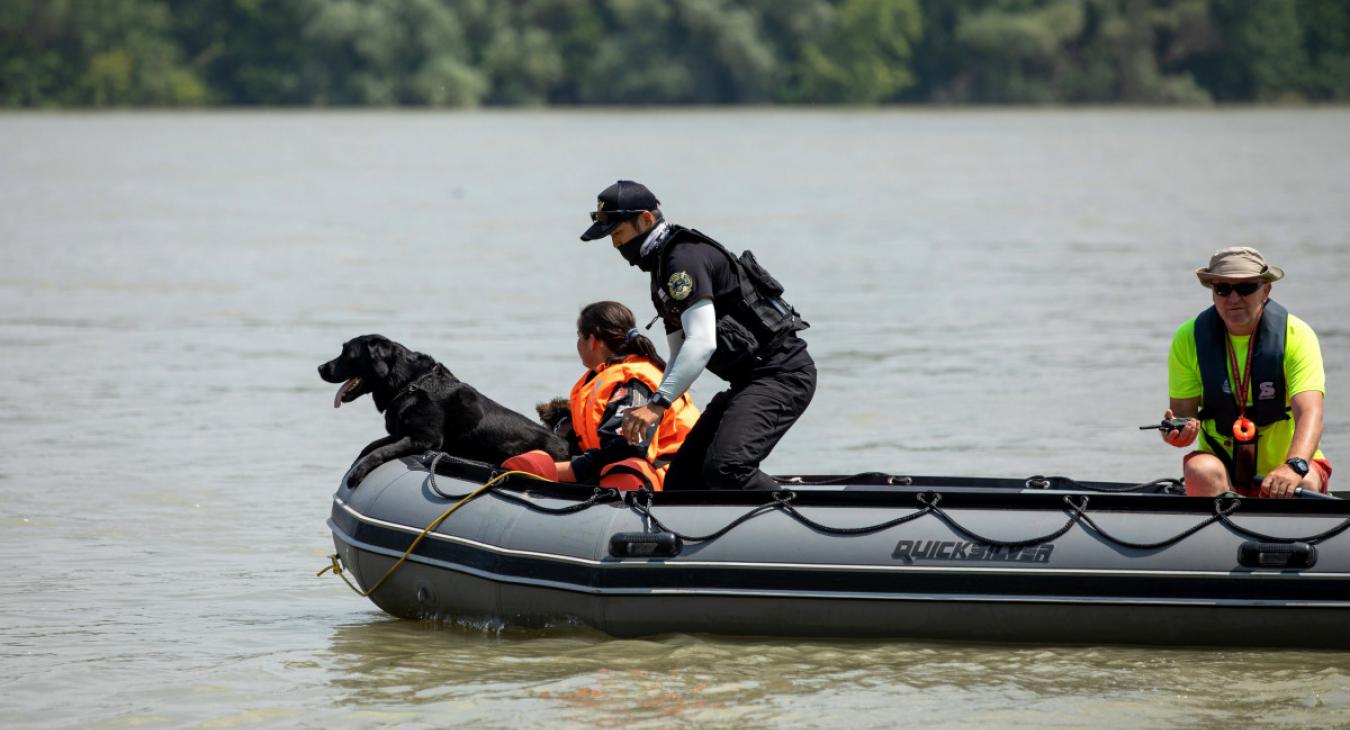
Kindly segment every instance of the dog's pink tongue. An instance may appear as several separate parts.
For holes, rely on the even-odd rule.
[[[352,377],[343,384],[338,390],[334,400],[334,407],[339,408],[342,402],[343,396],[358,385],[360,382],[360,377]]]

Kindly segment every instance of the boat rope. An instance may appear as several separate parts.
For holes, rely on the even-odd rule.
[[[602,502],[620,501],[621,497],[618,489],[597,486],[592,488],[592,495],[585,500],[576,504],[558,508],[549,508],[512,494],[500,491],[496,493],[497,497],[523,506],[535,512],[557,515],[568,514],[582,511]]]
[[[909,514],[875,524],[856,527],[839,527],[827,525],[807,517],[791,505],[797,495],[789,490],[776,490],[772,492],[773,502],[756,506],[717,531],[708,535],[692,536],[675,531],[660,521],[651,511],[651,492],[647,490],[627,492],[629,505],[660,531],[668,532],[689,543],[709,542],[722,536],[741,524],[768,511],[781,511],[799,523],[821,533],[837,535],[859,535],[877,532],[932,514],[936,516],[955,530],[980,542],[994,546],[1010,548],[1024,547],[1050,541],[1066,533],[1077,519],[1075,514],[1063,528],[1048,535],[1019,541],[1003,541],[983,536],[964,527],[938,507],[942,495],[935,492],[922,492],[916,496],[922,507]],[[1082,508],[1086,509],[1087,497],[1083,496]]]
[[[827,526],[811,519],[800,513],[791,503],[795,495],[789,492],[786,497],[775,496],[780,502],[779,508],[798,522],[818,531],[829,534],[844,535],[852,535],[869,534],[911,521],[931,512],[935,509],[935,505],[926,505],[921,509],[909,514],[885,522],[863,527],[845,528]]]
[[[1116,537],[1102,528],[1086,514],[1086,499],[1081,509],[1076,509],[1078,519],[1080,519],[1094,531],[1110,542],[1123,547],[1142,550],[1155,550],[1178,543],[1213,523],[1225,521],[1228,515],[1237,510],[1241,503],[1235,497],[1227,501],[1223,496],[1214,500],[1214,515],[1169,538],[1154,543],[1139,543]]]
[[[838,535],[857,535],[873,533],[911,521],[934,511],[940,495],[935,494],[933,502],[912,513],[877,524],[857,527],[834,527],[814,520],[801,513],[791,504],[797,495],[789,490],[775,490],[772,494],[774,502],[756,506],[716,532],[700,536],[685,535],[669,528],[651,513],[651,492],[647,490],[636,490],[628,493],[630,506],[660,530],[676,535],[684,542],[693,543],[707,542],[717,539],[739,525],[765,512],[776,510],[781,511],[803,525],[822,533]]]
[[[1107,493],[1133,493],[1152,492],[1178,494],[1184,493],[1184,487],[1181,480],[1176,478],[1162,478],[1142,483],[1118,486],[1110,486],[1082,483],[1065,476],[1032,475],[1024,480],[1026,488],[1044,490],[1069,488],[1074,490]],[[775,478],[780,484],[795,486],[823,486],[845,484],[911,486],[915,477],[872,471],[843,476],[809,480],[801,476]]]
[[[909,514],[871,525],[844,528],[827,525],[803,515],[792,503],[797,495],[789,490],[776,490],[771,493],[772,501],[752,508],[715,532],[705,535],[686,535],[666,526],[652,511],[652,494],[648,489],[625,492],[625,502],[659,531],[668,532],[687,543],[711,542],[751,519],[769,511],[780,511],[802,524],[821,533],[840,535],[857,535],[878,532],[931,514],[956,532],[981,544],[1012,550],[1044,544],[1063,536],[1077,523],[1081,523],[1106,540],[1121,547],[1142,550],[1155,550],[1178,543],[1217,521],[1238,534],[1265,542],[1317,544],[1350,529],[1350,517],[1331,528],[1315,535],[1296,537],[1282,537],[1265,534],[1237,524],[1229,518],[1244,503],[1239,497],[1230,494],[1215,498],[1212,515],[1166,539],[1149,543],[1136,542],[1119,537],[1102,528],[1088,514],[1090,495],[1067,495],[1063,496],[1064,508],[1069,517],[1063,526],[1045,535],[1019,540],[1002,540],[984,535],[969,528],[940,507],[941,493],[930,491],[917,493],[916,499],[922,507]]]
[[[709,542],[716,539],[729,532],[734,528],[760,514],[778,509],[781,503],[777,501],[757,506],[738,517],[716,532],[701,536],[691,536],[680,533],[663,524],[650,510],[652,492],[647,489],[632,490],[625,493],[625,501],[637,512],[648,520],[650,525],[663,532],[674,534],[684,542],[691,543]],[[780,493],[776,490],[774,494]]]
[[[619,490],[612,488],[595,486],[588,500],[561,508],[549,508],[506,492],[497,492],[498,497],[526,507],[530,510],[547,514],[567,514],[582,511],[600,502],[618,501],[620,497]],[[436,465],[445,456],[446,452],[433,452],[428,463],[428,487],[436,494],[446,500],[460,500],[466,495],[455,495],[447,494],[440,489],[436,479]],[[524,474],[536,480],[550,483],[554,482],[528,472],[513,472],[519,474]]]
[[[941,499],[941,494],[933,492],[924,492],[916,495],[918,502],[927,505],[936,517],[955,531],[983,544],[1009,549],[1015,549],[1039,545],[1053,540],[1067,533],[1079,519],[1079,515],[1085,511],[1088,503],[1088,496],[1081,494],[1081,504],[1073,504],[1072,495],[1066,495],[1063,500],[1069,507],[1070,517],[1063,527],[1051,533],[1039,537],[1013,541],[996,540],[975,532],[964,526],[937,506]]]
[[[1048,490],[1067,487],[1075,490],[1105,493],[1130,493],[1156,491],[1163,493],[1184,494],[1184,488],[1182,480],[1174,478],[1163,478],[1137,484],[1111,487],[1099,485],[1084,484],[1066,476],[1054,476],[1034,475],[1025,480],[1026,488]],[[1064,485],[1056,488],[1056,484]]]
[[[886,485],[908,486],[913,484],[913,478],[909,476],[896,475],[883,472],[871,471],[848,475],[808,481],[803,477],[799,476],[789,477],[773,477],[777,483],[806,486],[824,486],[842,484],[867,484],[867,480],[880,480]]]
[[[451,501],[462,499],[466,495],[453,495],[445,493],[440,489],[436,479],[436,469],[437,465],[443,458],[447,456],[447,452],[428,452],[427,456],[431,457],[427,463],[429,488],[436,494],[442,498]]]
[[[1291,538],[1268,535],[1252,529],[1243,527],[1228,519],[1227,515],[1236,509],[1218,514],[1219,520],[1228,528],[1244,536],[1265,542],[1288,543],[1302,542],[1312,545],[1322,542],[1343,532],[1350,528],[1350,518],[1343,520],[1340,524],[1322,532],[1308,536]],[[1218,504],[1221,500],[1228,499],[1235,503],[1240,503],[1240,498],[1232,494],[1216,498],[1216,513],[1219,513]]]
[[[330,564],[316,573],[316,577],[330,571],[339,577],[355,592],[363,597],[368,597],[381,587],[399,567],[403,565],[413,551],[430,532],[461,507],[499,484],[513,475],[523,475],[536,479],[543,479],[527,472],[517,471],[508,471],[493,477],[483,484],[459,499],[424,528],[398,559],[375,583],[370,589],[364,591],[357,587],[344,573],[339,556],[335,554],[330,555]]]

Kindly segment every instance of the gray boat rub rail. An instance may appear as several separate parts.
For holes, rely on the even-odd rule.
[[[1126,548],[1145,550],[1159,549],[1178,543],[1217,521],[1234,533],[1266,542],[1287,544],[1296,543],[1317,544],[1350,529],[1350,517],[1322,532],[1307,536],[1287,537],[1269,535],[1237,525],[1229,517],[1242,506],[1244,500],[1233,494],[1220,495],[1213,500],[1213,515],[1171,537],[1152,543],[1139,543],[1119,538],[1104,530],[1088,515],[1089,495],[1065,495],[1062,500],[1069,518],[1063,527],[1046,535],[1019,540],[997,540],[972,531],[939,507],[942,497],[939,491],[921,491],[914,496],[921,506],[910,514],[872,525],[845,528],[829,526],[806,517],[791,504],[796,498],[796,493],[788,489],[772,490],[770,502],[755,506],[717,531],[703,536],[684,535],[663,524],[651,510],[654,492],[644,489],[620,493],[615,490],[596,487],[585,501],[563,508],[547,508],[499,489],[493,491],[497,496],[541,512],[559,514],[582,511],[598,504],[621,500],[661,531],[668,532],[687,543],[704,543],[713,541],[755,517],[773,511],[781,511],[808,528],[828,534],[853,535],[873,533],[932,514],[955,531],[985,545],[1008,549],[1031,547],[1047,543],[1062,536],[1080,522],[1107,541]],[[436,484],[436,465],[444,459],[459,460],[443,452],[429,452],[423,457],[431,489],[442,498],[459,499],[441,491]]]

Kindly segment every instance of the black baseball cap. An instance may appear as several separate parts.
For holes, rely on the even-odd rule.
[[[622,223],[635,217],[643,211],[654,211],[659,208],[660,202],[646,186],[630,180],[620,180],[606,188],[597,196],[597,209],[590,214],[593,224],[579,237],[584,241],[594,240],[607,236]]]

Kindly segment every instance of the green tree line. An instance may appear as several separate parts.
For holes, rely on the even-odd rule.
[[[1217,101],[1347,100],[1350,96],[1350,3],[1345,0],[0,0],[0,105],[11,107],[255,105],[345,106],[608,105],[791,103],[1207,103]]]

